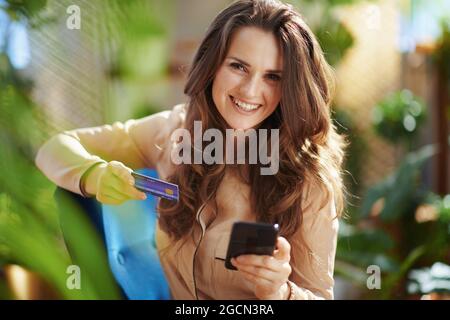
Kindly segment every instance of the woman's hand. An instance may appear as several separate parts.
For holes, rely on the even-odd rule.
[[[104,204],[118,205],[128,200],[142,200],[146,199],[146,194],[138,190],[134,186],[134,178],[131,174],[132,170],[120,162],[116,161],[112,161],[108,163],[101,164],[94,168],[92,172],[87,176],[86,183],[86,191],[90,194],[95,194],[98,201]]]
[[[232,259],[232,263],[244,277],[254,285],[254,291],[257,298],[270,300],[283,299],[288,299],[290,290],[287,281],[292,269],[290,265],[290,245],[286,239],[282,237],[278,237],[277,242],[277,248],[274,252],[274,256],[262,255],[242,255]]]

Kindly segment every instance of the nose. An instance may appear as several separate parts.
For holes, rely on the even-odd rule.
[[[242,84],[241,82],[240,91],[242,98],[245,98],[251,100],[258,97],[259,91],[261,87],[258,78],[255,76],[251,77],[251,76],[244,78]]]

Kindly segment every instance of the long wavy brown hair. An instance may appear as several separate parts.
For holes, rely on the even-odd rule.
[[[250,185],[250,204],[257,221],[280,224],[280,234],[288,238],[299,229],[302,219],[302,197],[306,180],[313,179],[319,183],[330,196],[334,197],[338,217],[343,212],[344,190],[341,171],[344,153],[344,139],[337,133],[332,123],[330,106],[334,87],[334,79],[332,70],[326,61],[317,40],[298,12],[288,5],[275,0],[240,0],[232,4],[220,13],[212,23],[199,47],[192,64],[184,91],[189,98],[184,128],[189,130],[194,145],[194,120],[202,121],[202,129],[216,128],[224,132],[227,126],[217,109],[212,98],[212,85],[216,72],[225,59],[233,34],[240,28],[248,26],[257,27],[274,34],[278,40],[284,57],[283,74],[281,81],[282,93],[280,103],[272,114],[261,124],[260,128],[279,128],[279,171],[274,175],[260,175],[260,164],[247,164],[246,182]],[[174,239],[180,239],[192,230],[197,212],[202,204],[215,199],[217,189],[224,176],[226,164],[206,164],[183,164],[177,167],[168,180],[179,185],[181,191],[179,203],[161,200],[159,204],[159,222],[162,229]]]

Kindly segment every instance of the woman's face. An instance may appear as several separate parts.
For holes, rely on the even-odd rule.
[[[234,129],[247,129],[255,127],[272,114],[280,102],[281,96],[281,77],[283,62],[282,52],[274,35],[255,27],[244,27],[237,30],[232,38],[228,52],[223,63],[219,68],[213,81],[212,94],[214,102],[218,110],[229,126]]]

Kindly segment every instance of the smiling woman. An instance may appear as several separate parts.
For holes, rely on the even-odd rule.
[[[333,299],[333,276],[338,226],[344,200],[341,173],[344,140],[336,133],[330,117],[333,82],[332,73],[312,32],[293,7],[276,0],[241,0],[235,2],[218,14],[207,31],[194,58],[184,91],[189,100],[171,109],[145,118],[96,127],[66,131],[54,137],[41,148],[36,159],[37,166],[58,185],[86,196],[94,196],[103,203],[118,204],[131,199],[139,199],[139,193],[127,182],[133,179],[131,170],[145,167],[156,168],[160,178],[179,186],[180,195],[178,203],[161,199],[158,206],[159,219],[156,234],[157,249],[174,299]],[[178,148],[180,141],[172,141],[171,136],[178,129],[184,129],[190,143],[186,153],[196,156],[208,143],[198,131],[198,127],[205,132],[212,128],[222,138],[228,130],[241,129],[245,132],[266,130],[269,134],[259,134],[258,149],[268,144],[267,157],[277,156],[279,165],[273,175],[261,174],[265,162],[226,163],[205,161],[190,163],[174,163],[170,155]],[[238,220],[279,224],[279,235],[273,255],[242,255],[232,262],[237,271],[225,268],[224,258],[233,223]],[[279,134],[279,139],[272,139],[272,129]],[[225,145],[223,154],[230,155]]]
[[[343,188],[341,176],[341,166],[343,155],[343,141],[331,123],[329,107],[332,97],[333,75],[314,36],[299,14],[291,6],[275,1],[244,1],[235,2],[219,14],[212,23],[195,56],[185,89],[190,99],[186,106],[178,111],[184,121],[181,125],[193,134],[196,121],[202,121],[203,129],[216,128],[223,132],[229,129],[279,129],[279,169],[275,175],[268,177],[260,174],[261,163],[233,167],[225,164],[184,165],[177,167],[169,177],[170,181],[179,184],[184,193],[178,204],[160,201],[160,227],[172,240],[160,238],[162,263],[169,266],[182,258],[173,258],[177,251],[169,250],[165,243],[184,243],[180,250],[193,253],[193,268],[188,268],[194,281],[194,288],[181,286],[176,277],[183,277],[185,270],[170,270],[169,277],[180,297],[188,297],[192,291],[195,297],[214,298],[298,298],[332,298],[334,258],[338,225],[336,219],[343,210]],[[260,221],[280,224],[280,236],[274,258],[250,256],[237,260],[238,275],[208,263],[213,243],[222,248],[227,241],[234,220]],[[199,235],[195,241],[186,240],[192,232]],[[202,275],[197,284],[196,272]],[[220,283],[213,286],[207,284],[213,281]],[[223,288],[223,293],[211,288]],[[238,173],[232,174],[234,168]]]
[[[214,102],[220,114],[231,128],[244,129],[252,128],[258,125],[271,114],[279,104],[281,96],[281,80],[280,75],[283,64],[283,56],[278,42],[273,33],[262,30],[256,27],[245,27],[236,31],[231,40],[231,44],[227,55],[217,73],[213,82],[212,93]]]

